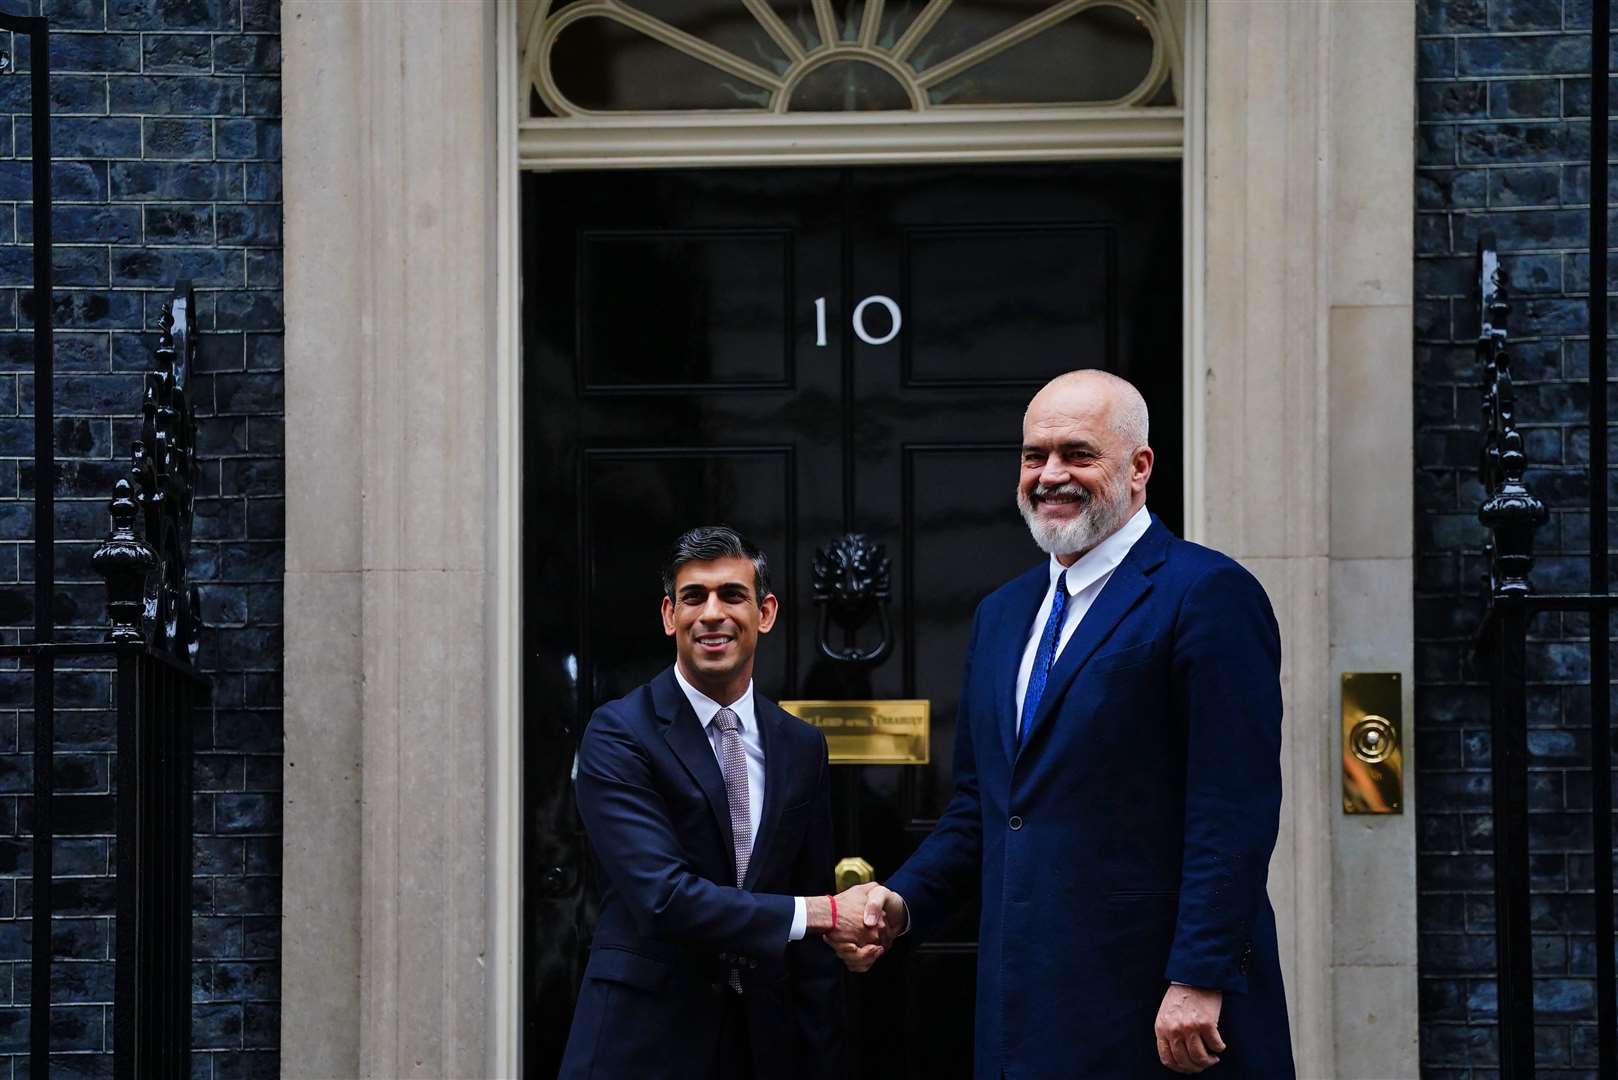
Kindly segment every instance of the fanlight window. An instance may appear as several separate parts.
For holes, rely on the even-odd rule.
[[[746,113],[917,111],[993,106],[1175,106],[1178,53],[1169,0],[782,0],[532,0],[524,12],[523,50],[534,118],[691,111]]]

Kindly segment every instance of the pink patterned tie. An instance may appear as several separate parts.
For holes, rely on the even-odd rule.
[[[721,733],[719,750],[732,828],[737,885],[741,886],[745,879],[750,859],[752,843],[749,803],[749,790],[745,751],[740,734],[740,721],[736,713],[728,708],[721,708],[715,715],[713,722]]]
[[[739,716],[729,708],[722,708],[714,715],[713,724],[721,732],[719,751],[732,829],[737,887],[743,885],[750,860],[753,837],[751,831],[749,792],[745,750],[741,739]],[[732,968],[729,973],[729,986],[734,991],[740,993],[742,989],[738,969]]]

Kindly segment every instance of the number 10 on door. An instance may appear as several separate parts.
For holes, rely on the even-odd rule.
[[[903,321],[899,305],[890,297],[883,295],[871,295],[860,301],[853,311],[851,318],[851,328],[859,339],[869,345],[878,346],[892,341],[898,336]],[[866,329],[864,320],[866,311],[873,304],[883,307],[889,314],[891,325],[886,334],[880,337],[874,337]],[[827,328],[826,297],[817,297],[814,303],[816,316],[816,346],[828,347]]]

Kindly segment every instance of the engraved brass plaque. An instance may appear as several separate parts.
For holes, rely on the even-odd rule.
[[[1343,673],[1341,683],[1342,764],[1343,768],[1343,810],[1349,814],[1386,814],[1403,813],[1402,683],[1399,673],[1352,673]]]
[[[906,699],[832,701],[824,700],[780,701],[780,706],[790,713],[820,728],[827,740],[831,764],[928,764],[930,751],[930,701]]]

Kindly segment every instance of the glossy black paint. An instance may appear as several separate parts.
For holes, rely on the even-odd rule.
[[[1494,536],[1489,551],[1489,614],[1479,644],[1491,674],[1491,795],[1494,820],[1493,840],[1500,1059],[1503,1072],[1514,1077],[1533,1070],[1534,1030],[1529,874],[1527,701],[1525,659],[1533,533],[1548,517],[1547,509],[1523,484],[1525,460],[1523,435],[1517,428],[1506,324],[1510,313],[1505,278],[1491,234],[1480,238],[1478,261],[1480,332],[1477,346],[1484,386],[1484,441],[1479,478],[1490,495],[1478,515]]]
[[[770,556],[783,616],[760,648],[757,685],[770,698],[923,697],[933,701],[933,763],[924,767],[838,767],[835,779],[838,855],[861,855],[887,876],[929,830],[951,793],[954,714],[971,613],[981,596],[1041,559],[1014,507],[1021,417],[1029,397],[1049,377],[1078,366],[1101,366],[1135,380],[1151,403],[1157,463],[1150,506],[1178,532],[1181,525],[1180,171],[1177,162],[1076,165],[525,175],[523,193],[524,296],[525,1018],[525,1069],[532,1078],[554,1075],[594,914],[587,849],[573,807],[568,777],[576,739],[594,706],[644,682],[673,659],[658,618],[658,567],[673,536],[693,524],[724,520],[752,536]],[[860,1075],[958,1077],[970,1069],[976,914],[966,910],[952,930],[918,948],[904,943],[853,986],[855,1006],[888,994],[899,1004],[899,1029],[861,1021],[856,1032]],[[892,655],[876,665],[834,661],[821,653],[810,568],[813,550],[848,532],[862,532],[891,558]],[[854,308],[870,296],[890,297],[902,315],[897,337],[870,345],[850,328]],[[880,341],[894,328],[886,306],[866,305],[864,336]],[[825,298],[825,346],[818,345],[816,298]],[[876,643],[875,619],[861,642]]]

